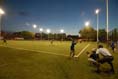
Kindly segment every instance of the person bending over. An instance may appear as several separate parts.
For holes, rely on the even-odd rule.
[[[113,73],[114,73],[114,68],[112,62],[114,59],[110,52],[109,53],[108,49],[104,48],[103,45],[99,45],[97,50],[96,53],[97,54],[99,55],[100,53],[102,56],[102,58],[97,59],[98,63],[99,63],[97,67],[97,72],[100,73],[100,64],[102,64],[106,62],[107,63],[111,66],[110,72]]]

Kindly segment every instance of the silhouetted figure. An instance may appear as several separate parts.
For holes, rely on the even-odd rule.
[[[70,57],[74,57],[75,53],[75,49],[76,41],[74,40],[73,39],[70,47]]]
[[[114,54],[115,44],[112,40],[111,47]]]
[[[54,40],[52,39],[50,42],[52,46],[53,44]]]
[[[3,38],[3,44],[6,44],[7,46],[7,42],[6,38]]]

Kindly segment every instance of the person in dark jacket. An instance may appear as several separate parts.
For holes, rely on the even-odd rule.
[[[87,52],[88,58],[88,62],[89,60],[90,64],[95,65],[97,65],[97,59],[100,57],[96,54],[96,50],[97,49],[93,48],[91,53],[89,52]]]
[[[76,41],[74,40],[73,39],[70,47],[70,57],[74,57],[75,53],[75,49]]]
[[[7,46],[7,41],[5,37],[3,39],[3,44],[6,44]]]
[[[115,44],[112,40],[111,47],[114,54]]]

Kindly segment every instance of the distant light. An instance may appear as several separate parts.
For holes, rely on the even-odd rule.
[[[64,30],[62,29],[61,28],[60,33],[64,33]]]
[[[95,13],[98,14],[99,14],[100,10],[98,9],[96,9]]]
[[[90,22],[88,20],[86,23],[85,21],[85,26],[89,26],[90,24]]]
[[[0,7],[0,14],[5,14],[5,13]]]
[[[35,24],[34,23],[33,28],[37,28],[37,25]]]
[[[46,32],[49,33],[52,31],[49,29],[47,29]]]
[[[40,28],[39,31],[42,32],[43,32],[43,28]]]

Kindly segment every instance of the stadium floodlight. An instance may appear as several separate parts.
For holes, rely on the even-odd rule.
[[[87,28],[90,24],[90,22],[88,20],[86,23],[85,21],[85,25]]]
[[[45,31],[49,34],[51,31],[52,30],[48,29]]]
[[[2,26],[1,19],[3,14],[5,14],[5,13],[0,7],[0,40],[1,38],[1,33],[2,27],[1,24]]]
[[[43,32],[43,28],[39,28],[39,31],[42,32]]]
[[[37,26],[35,23],[33,26],[34,29],[38,27]]]
[[[62,29],[61,28],[60,33],[64,33],[64,30]]]
[[[5,14],[5,13],[0,7],[0,15]]]
[[[48,29],[46,31],[48,34],[48,41],[49,39],[49,34],[51,31],[52,30]]]
[[[35,30],[37,27],[37,25],[35,24],[33,25],[34,31],[34,36],[35,34]],[[35,39],[35,38],[34,37],[34,39]]]
[[[99,31],[99,14],[100,10],[98,9],[97,8],[95,12],[97,16],[97,43],[99,41],[98,37]]]
[[[61,28],[60,33],[62,33],[62,39],[63,41],[63,36],[64,30],[62,29]]]
[[[40,33],[41,35],[41,39],[42,41],[42,36],[43,28],[39,28],[39,32],[42,32]]]
[[[98,14],[99,14],[100,10],[98,9],[96,9],[95,13]]]

